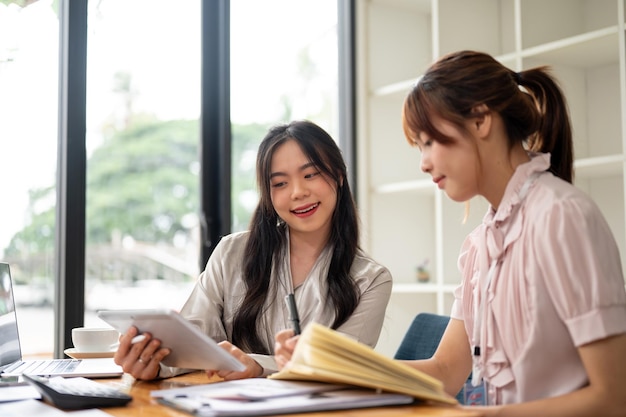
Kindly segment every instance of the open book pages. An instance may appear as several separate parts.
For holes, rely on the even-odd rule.
[[[301,335],[289,365],[282,370],[269,376],[273,379],[294,380],[306,380],[345,384],[371,388],[410,395],[416,398],[451,404],[458,403],[455,398],[445,393],[442,382],[403,363],[384,356],[368,346],[358,342],[338,332],[318,324],[314,323],[307,326]]]

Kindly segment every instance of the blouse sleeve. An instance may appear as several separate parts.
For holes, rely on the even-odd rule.
[[[626,322],[624,318],[626,311],[626,296],[619,252],[609,227],[598,208],[590,199],[579,196],[556,201],[535,230],[533,255],[537,258],[538,273],[542,275],[558,314],[568,328],[575,345],[580,346],[613,335],[626,332]]]
[[[224,272],[223,268],[224,260],[228,258],[226,241],[222,239],[211,255],[208,261],[205,269],[200,275],[190,295],[181,310],[181,315],[199,327],[202,332],[206,334],[217,342],[226,340],[227,336],[223,321],[224,301]]]
[[[476,243],[477,235],[481,226],[478,226],[465,238],[462,244],[458,260],[458,269],[461,275],[461,283],[454,289],[454,300],[449,317],[463,321],[473,319],[473,317],[466,317],[466,313],[464,310],[464,305],[471,305],[472,301],[471,297],[472,289],[470,282],[476,271],[476,258],[477,254]]]
[[[222,266],[225,255],[225,241],[221,240],[210,257],[205,269],[200,275],[190,295],[181,310],[181,315],[199,327],[201,331],[217,342],[226,340],[226,332],[222,320],[222,316],[224,301],[224,275]],[[186,373],[193,370],[180,368],[170,367],[160,364],[159,378],[166,378]]]
[[[351,316],[337,330],[342,333],[352,337],[362,343],[374,348],[378,341],[384,320],[387,306],[391,294],[392,284],[392,278],[390,273],[386,268],[379,266],[376,268],[368,269],[363,273],[371,276],[356,277],[362,292],[359,303]]]

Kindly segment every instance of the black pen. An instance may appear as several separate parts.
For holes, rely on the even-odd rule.
[[[299,335],[301,332],[300,325],[300,321],[295,301],[295,298],[293,292],[285,296],[285,300],[289,313],[289,320],[291,321],[293,330],[295,335]]]

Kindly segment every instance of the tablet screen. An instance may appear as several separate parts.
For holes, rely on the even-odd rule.
[[[140,333],[148,332],[161,341],[162,346],[170,349],[171,353],[163,359],[162,363],[167,366],[190,369],[209,370],[222,370],[241,371],[245,370],[245,366],[223,349],[212,339],[202,332],[194,325],[173,310],[143,310],[103,310],[98,312],[98,316],[121,333],[125,333],[131,325],[137,327]]]

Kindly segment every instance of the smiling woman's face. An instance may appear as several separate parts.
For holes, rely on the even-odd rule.
[[[270,182],[271,201],[279,217],[285,221],[290,228],[290,234],[305,233],[317,233],[324,239],[328,237],[330,230],[332,216],[337,203],[337,190],[333,180],[324,175],[305,155],[298,144],[293,140],[289,140],[277,148],[272,157],[271,163]]]

